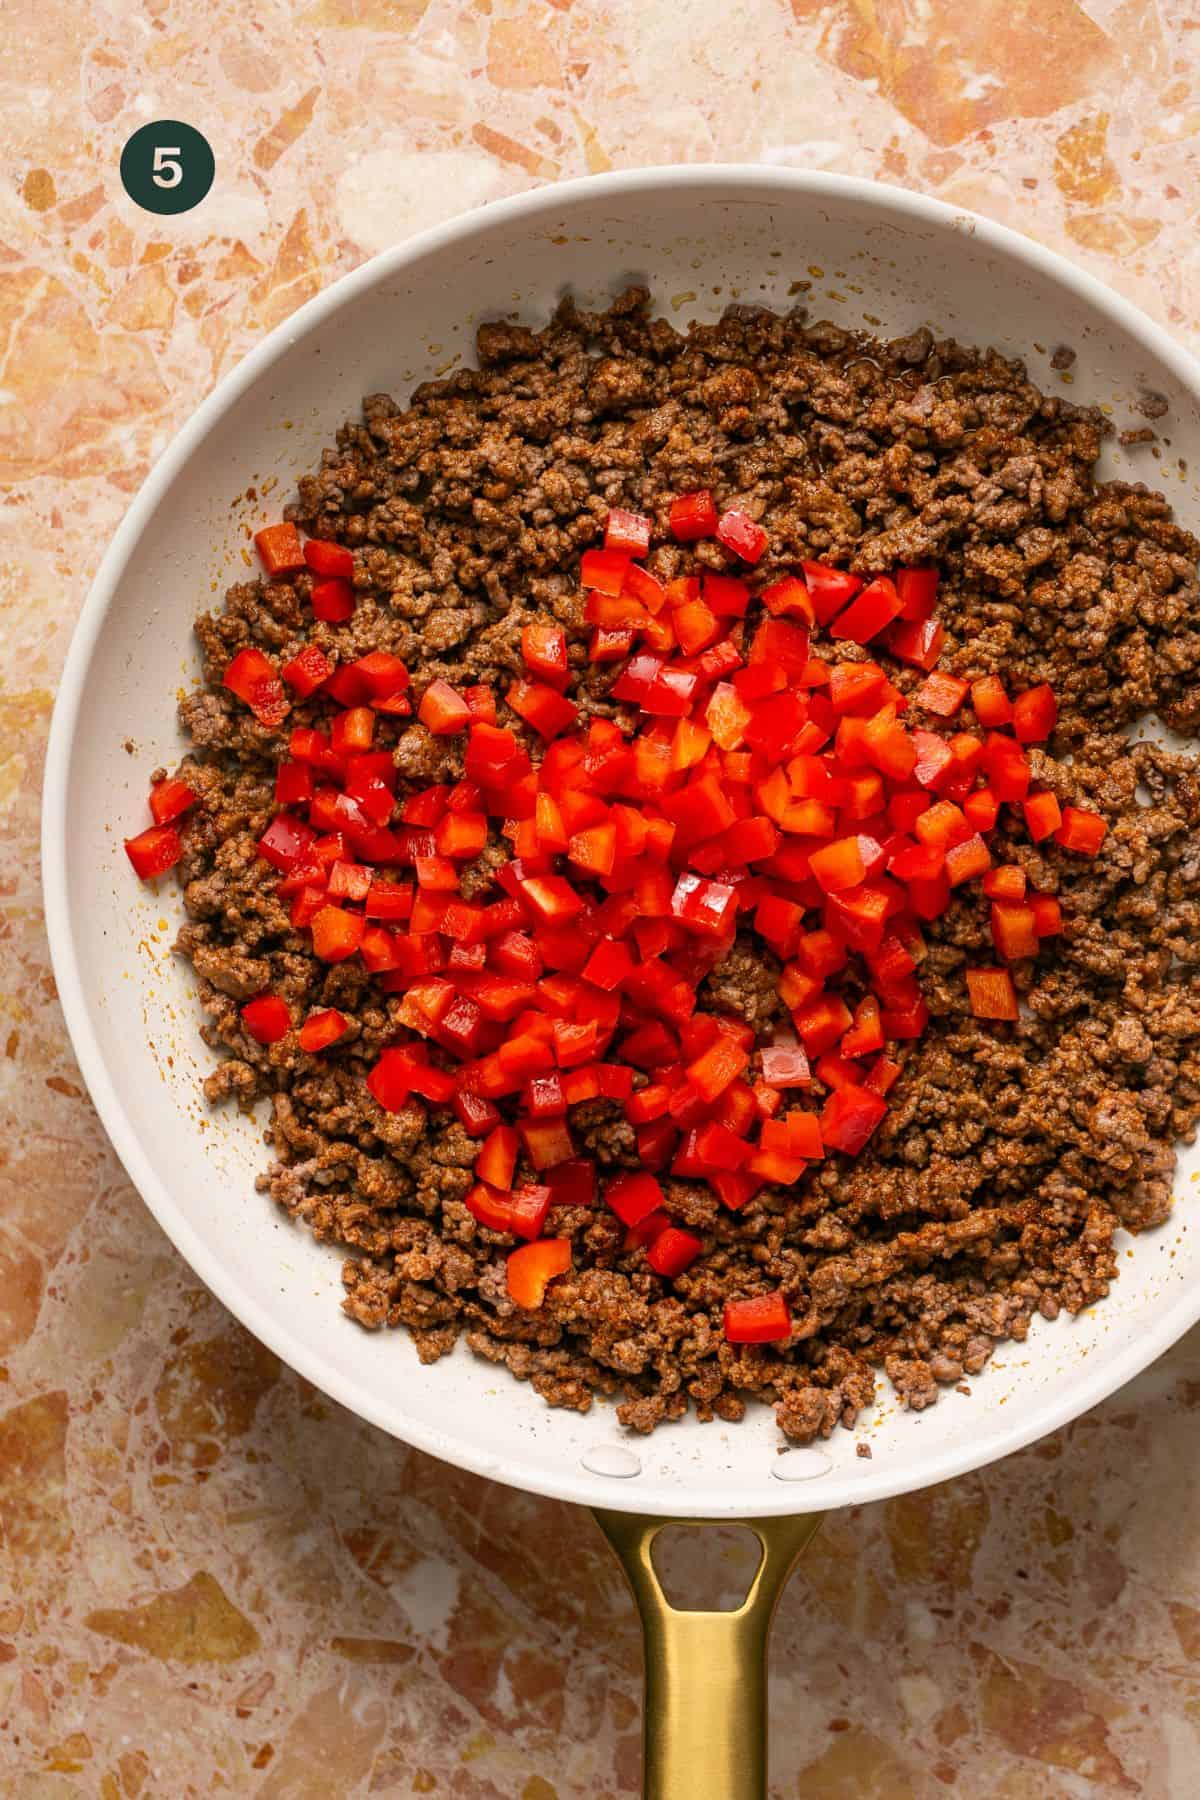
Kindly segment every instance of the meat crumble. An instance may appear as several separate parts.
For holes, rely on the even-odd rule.
[[[356,608],[346,623],[313,622],[309,573],[239,583],[197,624],[205,681],[179,709],[192,746],[178,773],[197,794],[180,870],[188,916],[177,945],[194,967],[216,1065],[203,1086],[210,1103],[268,1104],[271,1160],[259,1186],[297,1221],[344,1253],[345,1312],[362,1327],[406,1326],[427,1363],[465,1342],[558,1405],[586,1411],[597,1393],[616,1395],[621,1422],[640,1432],[687,1412],[736,1421],[752,1397],[773,1402],[782,1432],[802,1443],[854,1422],[884,1376],[914,1410],[983,1369],[997,1344],[1104,1298],[1117,1272],[1118,1233],[1159,1227],[1169,1213],[1176,1146],[1200,1119],[1200,766],[1195,758],[1134,736],[1148,712],[1185,735],[1200,722],[1200,547],[1157,492],[1095,476],[1106,424],[1098,410],[1039,393],[1020,364],[918,330],[891,343],[751,307],[679,333],[633,288],[598,315],[565,300],[545,330],[492,322],[478,331],[478,366],[422,385],[406,406],[373,394],[300,486],[289,519],[354,551]],[[513,1238],[481,1226],[464,1203],[479,1145],[443,1106],[383,1111],[364,1084],[368,1067],[404,1033],[399,1007],[357,959],[326,965],[297,930],[255,845],[275,811],[274,778],[288,735],[262,726],[220,683],[231,657],[251,645],[282,661],[313,641],[339,662],[386,649],[409,664],[417,697],[430,682],[495,683],[502,723],[531,738],[499,697],[521,669],[521,628],[549,617],[567,630],[573,699],[630,731],[630,711],[610,697],[615,665],[589,662],[578,569],[614,505],[652,516],[658,529],[648,564],[661,579],[734,564],[717,542],[670,543],[665,527],[671,497],[703,486],[761,522],[770,539],[756,588],[813,559],[868,575],[903,564],[936,563],[948,670],[1055,689],[1060,717],[1051,744],[1031,752],[1036,782],[1109,821],[1102,852],[1086,864],[1001,822],[992,851],[1063,905],[1063,934],[1013,970],[1023,1017],[1001,1028],[970,1015],[962,971],[990,951],[986,899],[964,889],[928,930],[920,978],[932,1020],[923,1038],[891,1049],[903,1066],[886,1118],[861,1156],[815,1164],[793,1188],[766,1187],[734,1214],[703,1183],[662,1177],[669,1212],[703,1240],[703,1255],[672,1283],[658,1277],[604,1205],[557,1207],[546,1229],[573,1242],[573,1265],[536,1312],[513,1305],[503,1275]],[[704,982],[699,1002],[768,1033],[782,1015],[776,959],[744,933]],[[400,717],[378,721],[404,793],[462,776],[462,741]],[[350,1026],[332,1050],[305,1055],[293,1034],[265,1047],[246,1032],[239,1007],[267,988],[303,1014],[336,1006]],[[720,1330],[725,1300],[782,1288],[794,1323],[787,1346],[731,1345]],[[619,1105],[595,1100],[571,1116],[579,1152],[610,1173],[638,1166],[635,1139]],[[487,893],[508,849],[495,832],[460,882],[465,898]],[[320,697],[293,705],[289,725],[320,719]],[[881,657],[906,693],[919,677]]]

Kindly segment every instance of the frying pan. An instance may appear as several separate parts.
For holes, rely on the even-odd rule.
[[[190,630],[194,614],[246,567],[248,532],[273,516],[364,394],[385,389],[402,398],[416,382],[471,359],[476,324],[504,314],[542,321],[566,289],[595,306],[635,277],[649,282],[659,309],[675,322],[716,316],[729,302],[807,303],[813,316],[890,335],[921,325],[1026,358],[1039,385],[1108,407],[1116,424],[1136,424],[1147,392],[1166,398],[1160,453],[1108,451],[1108,471],[1164,487],[1186,521],[1200,520],[1200,369],[1160,328],[1098,282],[1027,239],[979,218],[897,189],[839,177],[747,167],[696,167],[612,175],[530,192],[429,231],[344,278],[281,325],[208,397],[153,470],[103,559],[70,649],[50,735],[43,840],[46,909],[57,984],[80,1067],[117,1152],[149,1207],[193,1269],[254,1334],[333,1399],[421,1450],[504,1483],[591,1506],[623,1562],[643,1616],[647,1652],[646,1784],[649,1795],[745,1800],[765,1792],[765,1646],[771,1612],[786,1575],[826,1509],[881,1499],[979,1467],[1066,1423],[1143,1369],[1200,1317],[1200,1235],[1189,1230],[1186,1204],[1158,1231],[1129,1242],[1113,1297],[1074,1321],[1035,1322],[1027,1344],[1003,1346],[969,1397],[949,1392],[931,1412],[906,1414],[886,1392],[860,1427],[873,1455],[859,1458],[853,1433],[782,1454],[770,1410],[757,1407],[736,1427],[685,1420],[634,1440],[602,1404],[586,1416],[547,1409],[532,1391],[462,1352],[422,1368],[406,1335],[364,1332],[340,1316],[339,1256],[287,1222],[253,1187],[264,1157],[260,1123],[206,1113],[197,1085],[207,1067],[190,969],[168,950],[181,914],[176,894],[143,891],[129,874],[120,839],[143,820],[149,772],[180,751],[176,697],[198,671]],[[750,1521],[762,1554],[749,1596],[735,1613],[682,1612],[667,1606],[653,1563],[652,1541],[666,1521]],[[1200,1149],[1181,1152],[1178,1191],[1199,1177]],[[1078,353],[1068,371],[1050,366],[1060,345]]]

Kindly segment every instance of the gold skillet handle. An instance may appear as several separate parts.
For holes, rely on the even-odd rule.
[[[762,1555],[745,1601],[734,1612],[680,1611],[668,1604],[650,1555],[655,1537],[668,1524],[702,1528],[717,1521],[669,1520],[594,1508],[594,1516],[621,1561],[642,1619],[645,1653],[643,1800],[765,1800],[767,1789],[767,1641],[776,1604],[794,1564],[820,1526],[822,1514],[726,1522],[743,1526],[757,1537]]]

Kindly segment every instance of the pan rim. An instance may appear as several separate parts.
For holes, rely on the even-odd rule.
[[[520,1455],[499,1458],[466,1436],[428,1427],[379,1402],[363,1381],[344,1376],[245,1289],[231,1261],[210,1253],[153,1167],[121,1100],[91,1025],[83,975],[70,925],[66,841],[67,804],[81,702],[93,654],[134,549],[171,483],[246,389],[350,302],[430,255],[498,225],[521,230],[582,200],[683,189],[741,190],[741,198],[783,199],[795,195],[875,206],[881,216],[971,236],[980,248],[1047,277],[1106,316],[1115,328],[1169,367],[1200,404],[1200,362],[1140,309],[1056,252],[980,215],[889,184],[835,174],[737,163],[625,170],[541,187],[455,216],[370,259],[323,290],[274,329],[228,372],[188,418],[151,469],[102,558],[72,635],[53,711],[44,775],[41,844],[43,894],[52,968],[72,1047],[93,1103],[121,1164],[152,1215],[199,1278],[243,1325],[314,1386],[356,1415],[414,1447],[464,1469],[549,1498],[659,1516],[730,1518],[821,1511],[912,1492],[998,1461],[1080,1416],[1148,1367],[1200,1319],[1200,1288],[1182,1291],[1144,1332],[1003,1428],[965,1436],[960,1446],[806,1484],[773,1482],[767,1476],[739,1488],[697,1489],[697,1496],[621,1482],[544,1462],[533,1470]]]

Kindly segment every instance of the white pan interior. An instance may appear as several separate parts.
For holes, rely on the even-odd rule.
[[[598,305],[632,277],[648,282],[667,318],[714,317],[732,300],[795,305],[802,282],[812,315],[893,335],[920,325],[1027,357],[1035,381],[1111,408],[1117,425],[1140,423],[1133,408],[1145,388],[1168,396],[1162,454],[1111,452],[1111,470],[1164,488],[1187,524],[1200,523],[1200,378],[1189,358],[1139,314],[1029,241],[892,188],[786,171],[697,169],[616,176],[539,191],[432,231],[342,281],[283,325],[209,399],[150,476],[100,570],[72,648],[54,721],[45,797],[45,877],[54,966],[80,1066],[120,1156],[147,1203],[193,1267],[249,1328],[328,1394],[401,1438],[486,1476],[569,1499],[661,1514],[723,1516],[821,1509],[885,1496],[969,1469],[1013,1449],[1086,1409],[1146,1365],[1200,1315],[1200,1236],[1190,1222],[1200,1152],[1182,1151],[1173,1222],[1128,1247],[1113,1297],[1080,1320],[1037,1325],[1027,1345],[1003,1346],[969,1398],[951,1393],[925,1415],[905,1414],[888,1395],[862,1427],[872,1459],[858,1458],[852,1433],[782,1457],[771,1412],[760,1406],[738,1428],[689,1420],[644,1439],[628,1437],[604,1404],[585,1417],[548,1410],[533,1392],[462,1351],[422,1369],[405,1334],[367,1334],[339,1313],[341,1257],[286,1221],[252,1186],[266,1155],[257,1123],[205,1109],[197,1084],[211,1062],[200,1040],[191,970],[168,952],[182,910],[174,892],[149,893],[132,878],[120,840],[143,825],[149,773],[181,750],[175,699],[197,672],[190,622],[247,565],[247,532],[279,513],[297,478],[369,391],[405,396],[415,383],[471,356],[476,322],[505,313],[541,322],[566,289]],[[1049,356],[1062,343],[1079,353],[1065,388]]]

